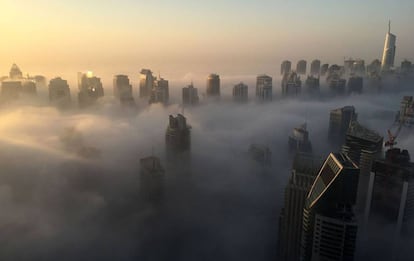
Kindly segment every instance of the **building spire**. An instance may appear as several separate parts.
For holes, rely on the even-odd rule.
[[[389,28],[388,33],[391,33],[391,20],[389,20]]]

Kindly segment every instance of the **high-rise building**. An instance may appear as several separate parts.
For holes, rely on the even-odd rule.
[[[199,103],[198,89],[196,87],[195,89],[192,83],[187,87],[184,87],[182,90],[182,100],[184,105],[195,105]]]
[[[7,100],[11,100],[18,99],[19,96],[22,89],[22,81],[18,80],[9,79],[2,81],[1,88],[1,95],[2,99]]]
[[[289,142],[288,140],[289,148],[290,152],[295,152],[293,153],[300,152],[311,153],[312,151],[312,145],[309,139],[309,131],[308,133],[306,124],[304,124],[299,127],[295,128],[294,128],[290,136],[289,137]]]
[[[359,76],[352,76],[348,79],[347,90],[348,88],[348,93],[356,93],[361,94],[363,90],[363,78]]]
[[[101,81],[101,79],[95,76],[94,77],[92,72],[89,72],[85,73],[78,73],[78,83],[79,89],[78,98],[79,106],[82,107],[86,107],[91,105],[96,102],[97,99],[104,96],[104,90]]]
[[[381,61],[377,59],[373,60],[367,67],[367,72],[370,73],[374,73],[374,72],[378,74],[381,72]]]
[[[294,159],[290,178],[284,192],[284,204],[279,219],[278,253],[279,260],[286,261],[299,260],[300,254],[303,218],[303,210],[305,206],[305,202],[306,198],[322,164],[323,163],[321,159],[310,154],[304,153],[297,153]]]
[[[215,74],[210,74],[207,79],[206,91],[206,95],[209,97],[219,97],[220,95],[220,79],[219,75]]]
[[[413,66],[411,61],[409,61],[405,59],[405,60],[401,62],[401,66],[400,71],[402,75],[408,75],[412,73]]]
[[[259,99],[263,101],[267,101],[272,100],[272,87],[273,89],[272,81],[272,77],[265,75],[260,75],[257,77],[256,86],[256,95]]]
[[[152,156],[140,159],[140,164],[141,168],[140,173],[140,182],[139,186],[140,192],[142,199],[147,201],[156,202],[162,200],[164,192],[165,172],[164,168],[162,167],[160,159],[157,157]]]
[[[30,80],[27,80],[22,83],[21,94],[36,95],[37,93],[36,84],[35,82]]]
[[[151,70],[147,69],[142,69],[140,73],[140,78],[139,97],[141,98],[145,98],[149,97],[153,88],[155,79]]]
[[[320,74],[321,76],[325,76],[327,73],[329,68],[329,64],[323,64],[321,67]]]
[[[346,107],[335,109],[330,112],[329,130],[328,137],[330,143],[336,146],[341,146],[345,140],[345,136],[352,121],[357,120],[357,115],[353,106],[344,106]]]
[[[252,159],[263,165],[271,165],[271,159],[272,155],[271,151],[268,146],[257,144],[251,144],[248,151]]]
[[[374,255],[384,260],[407,260],[409,259],[398,258],[398,254],[401,250],[402,243],[412,237],[412,221],[414,217],[414,165],[410,160],[410,156],[407,150],[401,150],[397,148],[392,148],[386,152],[386,159],[376,160],[373,165],[370,178],[367,201],[367,205],[364,222],[365,232],[370,244],[385,247],[380,247],[376,249]],[[412,245],[411,245],[409,250],[412,251]],[[371,253],[367,253],[369,258]]]
[[[248,100],[248,87],[247,85],[243,83],[239,83],[233,87],[233,98],[235,101],[242,102],[247,102]]]
[[[305,83],[307,91],[312,94],[317,93],[319,93],[320,89],[320,80],[319,76],[317,77],[315,77],[311,75],[309,75],[306,80]]]
[[[319,76],[320,74],[321,65],[321,61],[316,59],[311,62],[311,66],[310,73],[312,76]]]
[[[365,127],[355,120],[350,123],[346,136],[345,144],[342,147],[342,153],[346,154],[360,167],[360,174],[358,188],[356,211],[360,214],[364,212],[368,188],[369,179],[372,165],[375,160],[381,158],[383,143],[383,137],[376,132]]]
[[[346,79],[341,78],[339,74],[337,73],[332,73],[334,74],[330,74],[327,78],[328,82],[328,86],[331,92],[335,95],[343,95],[347,92],[345,92],[346,88]]]
[[[304,60],[300,60],[300,62],[299,60],[297,64],[296,71],[297,73],[302,75],[306,75],[307,71],[307,62]]]
[[[358,76],[365,76],[366,72],[365,61],[361,59],[356,59],[352,65],[352,69],[351,73],[352,73]]]
[[[69,85],[68,85],[67,81],[59,77],[58,77],[51,80],[50,79],[49,88],[49,100],[51,103],[56,105],[60,107],[65,107],[71,104],[71,97]]]
[[[13,64],[10,70],[9,74],[9,78],[13,80],[23,79],[21,78],[23,78],[23,74],[19,67],[15,64]]]
[[[155,103],[161,103],[165,105],[168,104],[169,100],[169,81],[164,79],[160,77],[155,82],[153,89],[152,89],[149,102],[150,104]]]
[[[122,105],[135,105],[135,101],[133,95],[132,86],[130,83],[129,77],[125,75],[115,75],[113,81],[113,88],[114,96],[119,99]]]
[[[166,143],[167,151],[174,153],[185,152],[190,150],[191,146],[191,139],[190,132],[191,126],[188,125],[186,118],[182,115],[178,113],[177,117],[170,115],[169,118],[169,124],[167,128],[166,135]]]
[[[345,261],[354,260],[355,254],[358,225],[353,210],[356,200],[359,170],[357,165],[347,156],[341,153],[331,153],[322,166],[314,182],[306,199],[305,206],[303,212],[303,225],[301,247],[301,256],[300,260],[306,261],[317,260],[341,260]]]
[[[413,96],[404,96],[402,102],[401,100],[400,110],[397,115],[396,121],[400,124],[405,124],[403,125],[412,126],[414,123],[414,100]]]
[[[300,77],[293,71],[289,73],[284,75],[282,81],[282,95],[285,96],[296,96],[300,94],[301,92],[302,83]]]
[[[291,62],[287,60],[286,60],[282,62],[281,67],[281,75],[284,75],[291,72]]]
[[[395,35],[391,33],[391,22],[389,22],[389,26],[388,31],[386,35],[383,53],[382,59],[381,66],[382,71],[388,71],[394,67],[394,62],[396,51],[396,37]]]

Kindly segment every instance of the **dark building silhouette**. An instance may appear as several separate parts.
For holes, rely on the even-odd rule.
[[[317,177],[314,182],[306,199],[305,206],[303,212],[303,225],[301,247],[301,256],[300,260],[306,261],[317,260],[354,260],[356,247],[356,241],[358,226],[353,210],[356,200],[359,170],[356,164],[348,157],[344,154],[338,153],[331,153],[322,166]]]
[[[149,97],[153,88],[155,79],[151,70],[147,69],[142,69],[140,73],[140,78],[139,93],[139,97],[141,98],[145,98]]]
[[[150,104],[155,103],[161,103],[165,105],[168,104],[169,100],[169,81],[164,79],[160,77],[155,82],[153,89],[152,88],[149,102]]]
[[[297,153],[294,159],[290,178],[284,192],[284,205],[281,211],[279,222],[278,251],[278,260],[285,261],[299,260],[300,256],[300,252],[303,220],[303,210],[305,206],[305,200],[323,162],[322,159],[306,153]]]
[[[173,153],[177,153],[189,151],[191,147],[191,139],[190,132],[191,126],[188,125],[186,119],[183,115],[179,114],[178,113],[177,117],[170,115],[169,118],[169,124],[167,128],[166,135],[166,144],[167,150]]]
[[[140,168],[141,166],[140,175],[140,182],[139,186],[140,194],[143,200],[151,202],[157,202],[161,201],[164,195],[165,177],[165,171],[161,164],[161,160],[157,157],[152,156],[140,159]]]
[[[132,86],[130,83],[129,77],[125,75],[115,75],[113,81],[113,88],[114,96],[119,99],[122,105],[135,105],[135,101],[133,95]]]
[[[331,92],[335,95],[344,95],[346,92],[346,80],[341,78],[339,74],[335,73],[334,74],[330,74],[327,79],[328,81],[328,86]]]
[[[272,95],[273,95],[272,91],[273,87],[272,82],[272,77],[265,75],[260,75],[257,77],[256,86],[256,95],[260,101],[268,101],[272,100]]]
[[[10,70],[9,74],[9,78],[13,80],[23,79],[21,78],[23,78],[23,74],[19,67],[15,64],[13,64]]]
[[[361,94],[363,90],[363,78],[359,76],[352,76],[348,79],[347,90],[348,88],[348,93],[356,93]]]
[[[289,149],[291,153],[301,152],[310,153],[312,152],[312,147],[311,143],[309,139],[309,133],[307,130],[306,123],[301,126],[293,129],[293,130],[289,138],[288,145],[289,143]]]
[[[325,76],[327,73],[329,68],[329,64],[323,64],[321,67],[320,74],[321,76]]]
[[[251,144],[248,151],[252,159],[264,166],[267,165],[271,165],[271,160],[272,154],[270,149],[266,146],[258,144]]]
[[[247,85],[243,83],[239,83],[233,87],[233,99],[238,102],[247,102],[248,100],[248,87]]]
[[[309,76],[308,76],[305,82],[306,88],[308,92],[309,93],[314,94],[319,93],[320,89],[320,80],[319,76],[317,77],[315,77],[311,75]]]
[[[70,89],[68,84],[67,81],[59,77],[50,80],[49,85],[49,102],[59,107],[66,107],[70,105],[71,103],[71,98]]]
[[[378,246],[385,246],[376,249],[374,253],[369,253],[367,258],[371,258],[370,254],[383,260],[408,260],[398,254],[403,250],[407,252],[412,251],[412,245],[409,250],[402,243],[413,237],[412,231],[414,214],[414,164],[410,161],[410,156],[407,150],[401,150],[397,148],[387,150],[385,158],[374,161],[370,178],[367,201],[367,206],[364,219],[366,235],[370,244]]]
[[[207,97],[220,97],[220,79],[219,75],[215,74],[210,74],[207,79],[206,90]]]
[[[89,106],[95,103],[99,98],[104,96],[104,91],[100,78],[99,78],[95,76],[90,72],[86,73],[78,73],[78,83],[79,89],[78,98],[79,106],[82,108]]]
[[[373,60],[367,67],[367,72],[369,73],[373,73],[380,74],[381,70],[381,61],[377,59]]]
[[[400,106],[400,111],[398,112],[396,121],[400,124],[411,126],[414,124],[414,101],[413,96],[404,96]]]
[[[187,87],[184,87],[182,90],[182,100],[184,105],[195,105],[199,103],[198,89],[196,87],[195,89],[192,83]]]
[[[297,73],[302,75],[306,75],[307,71],[307,62],[304,60],[300,60],[300,62],[299,60],[297,64],[296,71]]]
[[[22,81],[18,80],[15,80],[10,79],[2,81],[1,90],[1,95],[3,100],[11,100],[18,99],[21,91],[22,89]]]
[[[412,67],[412,62],[409,61],[405,59],[401,63],[400,73],[404,76],[408,75],[412,73],[413,65]]]
[[[301,92],[302,83],[300,77],[293,71],[289,73],[284,75],[282,81],[282,95],[285,96],[296,96],[300,94]]]
[[[283,61],[281,65],[281,69],[280,74],[283,75],[284,75],[291,72],[291,62],[287,60]]]
[[[321,67],[321,61],[316,59],[311,62],[311,66],[310,73],[312,76],[318,76],[319,78]]]
[[[331,144],[337,146],[341,146],[345,140],[345,136],[352,121],[357,120],[357,115],[353,106],[344,106],[346,107],[335,109],[330,112],[329,129],[328,138]]]

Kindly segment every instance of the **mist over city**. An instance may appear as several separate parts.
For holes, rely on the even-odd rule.
[[[414,4],[403,1],[392,3],[371,1],[342,3],[267,1],[211,1],[204,3],[186,0],[162,1],[65,1],[6,1],[1,6],[4,13],[0,18],[0,27],[4,34],[0,47],[0,240],[0,260],[268,260],[291,261],[342,260],[414,260],[414,164],[411,159],[414,152],[414,61],[411,11]]]

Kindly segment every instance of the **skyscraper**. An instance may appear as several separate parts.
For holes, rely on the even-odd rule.
[[[140,182],[139,187],[141,196],[143,200],[147,201],[156,202],[161,200],[163,196],[164,192],[164,187],[165,171],[161,164],[159,157],[150,156],[142,159],[140,159],[140,164],[141,168],[140,173]]]
[[[280,215],[279,222],[278,251],[278,255],[281,261],[286,261],[299,260],[300,252],[302,230],[303,218],[303,211],[305,204],[305,200],[323,162],[321,159],[310,154],[304,153],[298,153],[295,156],[289,181],[285,189],[284,196],[284,205]]]
[[[348,88],[348,93],[356,93],[361,94],[363,90],[363,78],[359,76],[352,76],[348,79],[347,90]]]
[[[396,37],[395,35],[391,33],[391,22],[389,22],[389,26],[387,34],[386,34],[384,47],[382,59],[381,66],[382,71],[388,71],[394,67],[394,62],[396,50]]]
[[[220,97],[220,79],[219,75],[215,74],[210,74],[207,79],[206,89],[206,93],[208,97]]]
[[[345,140],[345,136],[352,121],[357,120],[357,115],[353,106],[344,106],[346,107],[335,109],[330,112],[329,129],[328,138],[331,144],[337,146],[341,146]]]
[[[309,76],[308,76],[305,82],[306,88],[308,92],[312,94],[319,93],[320,89],[320,80],[319,76],[317,77],[311,75]]]
[[[69,85],[68,85],[67,81],[59,77],[58,77],[51,80],[50,79],[49,88],[49,100],[51,103],[56,105],[60,107],[64,107],[68,106],[71,102],[71,98]]]
[[[195,89],[192,82],[188,87],[184,87],[182,90],[182,101],[184,105],[195,105],[199,103],[198,89],[196,87]]]
[[[396,119],[398,123],[410,126],[414,124],[414,100],[413,96],[404,96],[402,101],[401,102],[400,109],[397,116],[397,119]]]
[[[118,98],[123,105],[134,105],[135,103],[133,96],[132,87],[129,80],[128,76],[124,75],[115,75],[113,81],[113,88],[114,96]]]
[[[331,153],[322,166],[316,178],[306,199],[305,206],[303,212],[303,224],[301,248],[301,256],[300,260],[304,261],[319,260],[337,260],[350,261],[354,260],[356,245],[356,239],[358,226],[356,220],[353,210],[356,199],[359,170],[356,164],[348,157],[344,154],[338,153]]]
[[[78,98],[79,106],[82,107],[86,107],[91,105],[96,102],[97,99],[104,96],[104,90],[101,81],[101,79],[95,76],[94,77],[92,72],[89,72],[85,73],[78,73],[78,83],[79,89]]]
[[[247,85],[243,83],[239,83],[233,87],[233,98],[235,101],[242,102],[247,102],[248,100],[248,87]]]
[[[299,127],[295,128],[294,128],[290,136],[289,137],[289,141],[288,141],[290,152],[295,152],[293,153],[300,152],[311,153],[312,151],[312,145],[309,139],[309,132],[307,131],[307,127],[305,123]]]
[[[169,100],[169,81],[164,79],[160,77],[155,82],[154,86],[151,91],[149,103],[151,104],[154,103],[161,103],[165,105],[168,104]]]
[[[345,92],[346,88],[346,79],[341,78],[339,73],[332,73],[327,77],[328,85],[328,86],[330,90],[333,95],[343,95],[347,92]]]
[[[290,73],[291,71],[291,62],[287,60],[286,60],[282,62],[281,67],[281,75],[285,75],[286,73]]]
[[[398,259],[398,254],[401,249],[403,241],[412,238],[412,220],[414,216],[414,165],[410,160],[410,156],[407,150],[402,150],[394,148],[387,151],[385,159],[377,160],[374,162],[370,176],[368,194],[364,221],[366,234],[365,238],[369,239],[370,244],[385,246],[376,249],[374,255],[379,256],[384,260],[407,260],[405,259]],[[412,251],[412,245],[411,245],[408,251]],[[369,257],[373,253],[367,253]]]
[[[304,60],[300,60],[300,62],[299,60],[297,64],[296,71],[297,73],[302,75],[306,75],[307,71],[307,62]]]
[[[296,96],[300,94],[301,92],[302,83],[300,77],[293,71],[289,73],[284,75],[282,81],[282,95],[285,96]]]
[[[21,79],[23,78],[23,74],[19,67],[15,64],[13,64],[10,70],[9,74],[9,78],[14,80]]]
[[[321,61],[316,59],[311,62],[311,65],[310,74],[314,76],[319,76],[321,67]]]
[[[169,118],[169,124],[167,128],[166,135],[166,144],[167,150],[173,153],[177,153],[189,151],[191,147],[191,141],[190,132],[191,126],[188,125],[186,118],[182,115],[178,113],[177,117],[170,115]]]
[[[321,67],[320,74],[321,76],[325,76],[327,73],[329,68],[329,64],[323,64]]]
[[[139,97],[141,98],[145,98],[150,96],[152,88],[153,88],[155,79],[153,75],[151,70],[147,69],[142,69],[140,73],[140,78]]]
[[[256,96],[262,101],[267,101],[272,100],[272,87],[273,89],[272,82],[272,77],[265,75],[259,75],[258,77],[257,75],[256,88]]]

